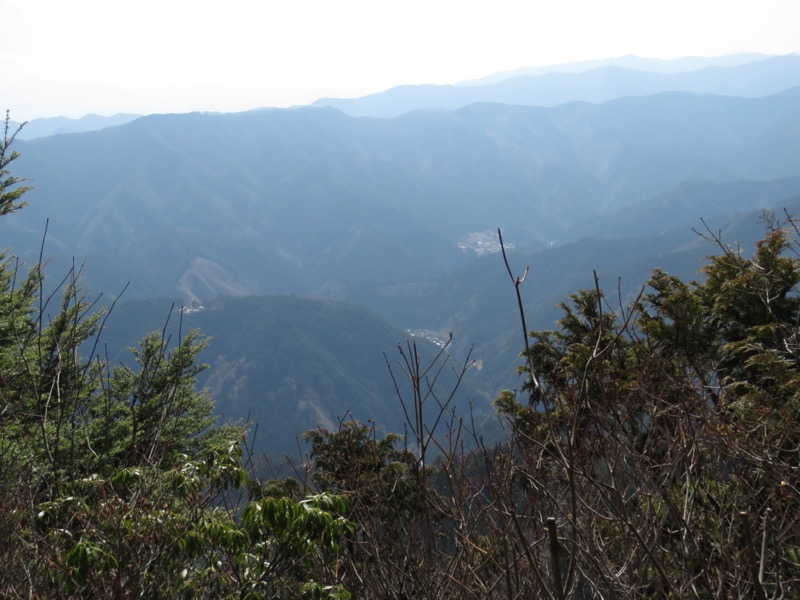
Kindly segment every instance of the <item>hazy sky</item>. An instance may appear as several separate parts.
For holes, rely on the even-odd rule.
[[[672,58],[690,55],[713,56],[741,52],[780,54],[800,51],[800,0],[483,0],[217,0],[0,0],[0,20],[4,30],[0,40],[0,98],[17,120],[56,115],[79,116],[87,113],[225,111],[309,103],[322,96],[353,97],[408,83],[453,83],[515,68],[634,54],[645,57]]]

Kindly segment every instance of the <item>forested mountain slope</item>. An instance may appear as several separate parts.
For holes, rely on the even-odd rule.
[[[193,329],[198,329],[211,340],[200,359],[210,367],[197,378],[214,400],[214,413],[237,425],[249,420],[254,435],[251,448],[258,457],[263,451],[275,456],[297,452],[299,438],[306,430],[320,426],[336,430],[341,420],[375,421],[380,432],[401,431],[408,425],[391,376],[390,365],[402,392],[412,401],[407,379],[399,365],[403,360],[397,345],[408,351],[407,341],[412,340],[425,364],[433,361],[441,349],[425,339],[415,339],[369,310],[339,301],[288,296],[221,297],[199,310],[185,311],[184,315],[167,300],[143,300],[122,302],[115,306],[101,335],[102,347],[115,349],[112,363],[130,363],[130,355],[122,351],[150,332],[163,331],[175,343]],[[479,389],[476,375],[470,373],[451,407],[466,411],[472,400],[476,411],[489,412],[489,394]],[[445,397],[455,384],[450,367],[459,368],[451,359],[436,389]]]
[[[310,292],[336,281],[389,281],[434,276],[469,260],[469,236],[503,227],[512,243],[535,247],[564,243],[600,222],[598,217],[647,200],[687,181],[768,180],[799,175],[800,88],[769,97],[750,99],[671,93],[599,104],[573,103],[549,109],[478,103],[455,112],[415,113],[392,119],[356,119],[331,109],[272,110],[233,114],[156,115],[98,132],[56,136],[21,144],[20,174],[32,177],[36,190],[29,209],[2,224],[4,239],[26,257],[37,255],[46,218],[51,219],[44,254],[90,260],[90,285],[113,294],[131,280],[130,297],[181,296],[186,302],[227,294]]]

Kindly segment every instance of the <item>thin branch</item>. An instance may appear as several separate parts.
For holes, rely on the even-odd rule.
[[[533,365],[533,359],[530,351],[529,334],[526,322],[520,287],[527,277],[529,270],[528,265],[521,277],[513,275],[508,259],[502,235],[501,229],[499,227],[497,232],[504,262],[508,273],[515,289],[523,332],[525,351],[529,372],[531,388],[530,404],[532,405],[537,398],[540,391],[540,386]]]

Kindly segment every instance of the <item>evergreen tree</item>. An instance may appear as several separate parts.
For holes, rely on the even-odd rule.
[[[340,540],[353,531],[342,499],[330,493],[300,498],[256,498],[242,506],[248,475],[242,464],[243,428],[216,426],[210,399],[196,387],[196,377],[205,367],[197,359],[207,342],[194,330],[173,346],[159,333],[148,335],[133,352],[134,365],[111,367],[95,352],[104,317],[81,289],[80,270],[73,269],[46,295],[45,268],[39,262],[24,275],[18,261],[6,253],[0,257],[0,532],[0,597],[97,598],[126,597],[285,598],[349,598],[336,572]],[[20,155],[9,149],[18,131],[9,135],[8,115],[0,156],[0,216],[23,207],[22,196],[29,191],[6,167]],[[94,348],[88,360],[80,355],[84,347]]]

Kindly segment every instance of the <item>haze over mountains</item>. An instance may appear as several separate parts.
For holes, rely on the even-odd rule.
[[[143,115],[121,113],[111,116],[104,116],[93,114],[86,115],[78,119],[63,117],[55,117],[34,119],[26,124],[19,134],[18,139],[27,140],[65,133],[75,133],[100,130],[112,126],[124,124],[138,118]],[[18,126],[16,122],[11,125]]]
[[[552,66],[525,68],[499,73],[450,86],[418,85],[402,86],[359,98],[322,98],[312,104],[316,106],[333,106],[352,116],[394,116],[415,110],[438,110],[459,108],[471,103],[482,102],[544,106],[573,101],[600,102],[629,95],[650,94],[665,91],[688,91],[726,95],[759,96],[775,93],[800,84],[800,55],[770,56],[759,54],[738,54],[718,57],[688,57],[670,60],[650,59],[629,55],[614,59],[580,61]],[[130,121],[142,115],[119,114],[108,117],[87,115],[79,119],[60,117],[33,119],[20,134],[20,139],[33,139],[57,134],[96,130]]]
[[[647,95],[669,91],[684,91],[694,93],[754,97],[775,93],[800,84],[800,56],[796,55],[757,58],[751,55],[740,55],[716,62],[702,58],[662,61],[624,57],[613,60],[576,63],[558,68],[515,71],[460,85],[442,86],[431,85],[401,86],[380,93],[353,99],[319,99],[314,106],[333,106],[353,116],[391,117],[415,110],[453,110],[478,102],[492,102],[536,106],[553,106],[574,101],[601,103],[620,97]]]
[[[383,281],[431,276],[469,260],[470,252],[461,249],[475,234],[503,226],[512,242],[534,247],[565,243],[603,216],[649,200],[687,181],[768,181],[797,175],[800,87],[771,96],[753,99],[671,93],[620,99],[603,104],[573,103],[551,108],[477,104],[453,112],[413,113],[394,119],[358,119],[331,109],[308,108],[229,114],[155,115],[104,131],[42,138],[19,146],[25,157],[20,173],[35,180],[37,201],[10,221],[9,242],[20,251],[39,249],[32,242],[49,216],[48,246],[62,254],[90,257],[94,269],[108,274],[98,286],[110,292],[130,279],[132,296],[179,295],[187,302],[227,294],[293,292],[308,293],[335,281]]]
[[[318,102],[316,106],[225,114],[150,115],[97,131],[46,136],[19,142],[15,174],[34,179],[27,209],[0,221],[1,240],[29,263],[35,260],[49,218],[45,250],[54,274],[83,259],[88,287],[113,296],[129,281],[128,306],[117,309],[123,326],[108,331],[111,338],[129,346],[143,332],[159,328],[170,304],[161,297],[208,307],[191,317],[218,340],[207,382],[230,419],[259,414],[266,448],[279,452],[289,441],[280,425],[291,411],[290,428],[330,424],[351,409],[362,418],[386,418],[386,429],[402,427],[402,414],[380,408],[394,396],[381,354],[371,363],[358,351],[391,352],[409,328],[438,339],[454,332],[453,351],[461,360],[472,346],[476,366],[464,388],[481,413],[499,388],[517,385],[513,373],[522,340],[507,274],[497,253],[496,228],[502,227],[515,267],[533,266],[525,292],[531,328],[552,327],[553,306],[572,290],[593,285],[593,268],[607,288],[633,295],[655,265],[690,277],[702,256],[715,251],[690,230],[705,222],[725,230],[724,240],[752,243],[759,235],[758,210],[800,209],[800,56],[790,56],[688,64],[646,72],[610,65],[575,73],[524,75],[461,86],[403,88],[360,99]],[[315,295],[317,300],[259,298],[263,294]],[[277,334],[280,324],[294,323],[287,338]]]

